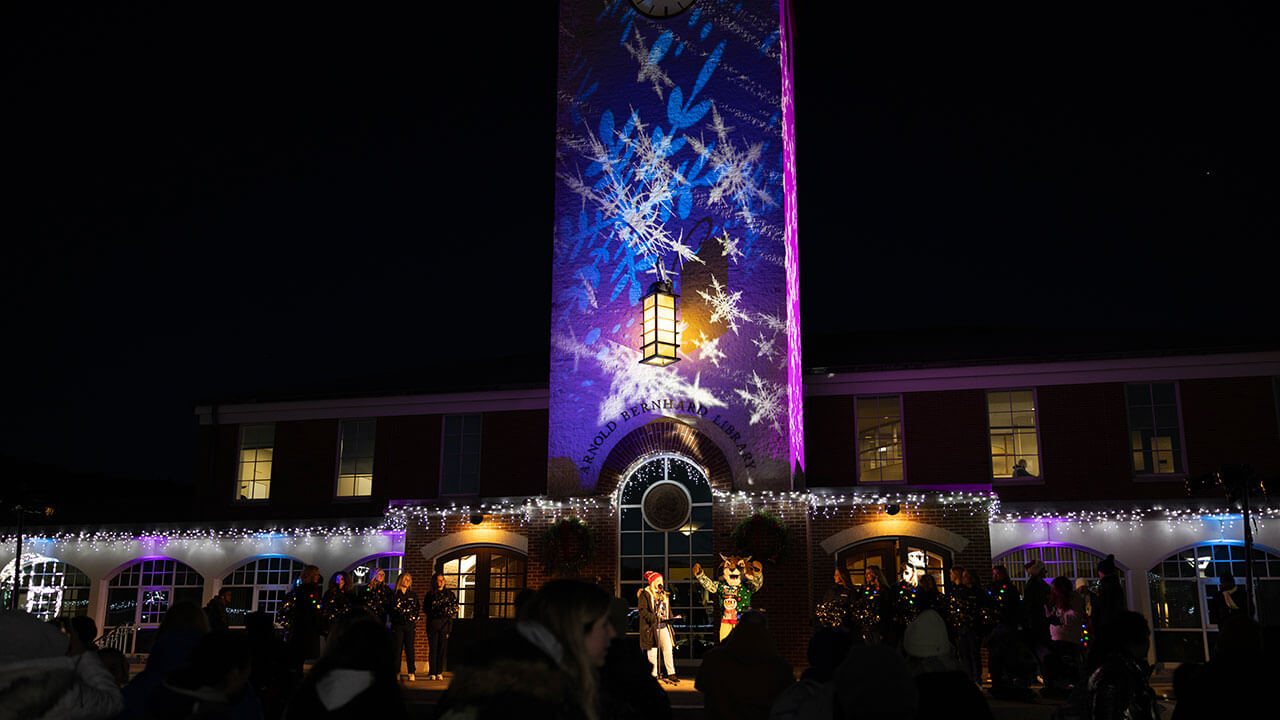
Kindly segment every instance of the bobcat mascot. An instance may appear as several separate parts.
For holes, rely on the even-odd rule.
[[[753,593],[758,592],[763,584],[762,565],[758,562],[752,562],[750,557],[728,557],[721,554],[722,561],[720,567],[721,580],[712,580],[703,573],[700,564],[695,563],[693,567],[694,576],[705,589],[716,597],[716,608],[720,615],[719,640],[723,641],[738,623],[740,615],[751,608],[751,600]]]

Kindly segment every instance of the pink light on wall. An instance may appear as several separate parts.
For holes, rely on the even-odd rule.
[[[798,241],[794,94],[792,59],[793,44],[790,5],[789,0],[779,0],[782,88],[784,175],[784,222],[786,302],[788,428],[790,461],[792,469],[804,470],[803,372],[801,356],[801,341],[798,266]]]

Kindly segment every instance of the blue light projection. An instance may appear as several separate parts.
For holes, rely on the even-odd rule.
[[[792,469],[802,461],[802,445],[795,440],[800,415],[787,363],[799,364],[799,347],[794,220],[789,227],[783,208],[794,201],[793,153],[784,152],[783,81],[783,8],[774,0],[735,3],[701,0],[686,13],[663,21],[636,14],[629,1],[561,0],[557,115],[549,461],[549,486],[553,493],[589,494],[608,451],[631,431],[660,418],[686,421],[716,442],[730,461],[736,484],[743,489],[790,489]],[[681,361],[665,368],[640,364],[640,300],[662,266],[680,294]]]

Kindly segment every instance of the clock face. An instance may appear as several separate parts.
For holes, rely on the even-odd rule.
[[[684,11],[694,4],[696,0],[630,0],[634,8],[640,13],[651,18],[662,19],[676,16]]]

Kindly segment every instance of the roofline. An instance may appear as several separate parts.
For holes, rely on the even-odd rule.
[[[1125,382],[1151,382],[1193,379],[1245,377],[1280,377],[1280,351],[1098,359],[1069,361],[973,364],[821,373],[823,368],[812,370],[805,377],[805,395],[813,397],[875,393],[891,393]],[[358,418],[532,410],[548,410],[550,391],[545,387],[458,393],[333,397],[319,399],[198,405],[194,411],[201,425],[226,424],[344,418]]]
[[[1097,360],[951,366],[854,372],[829,372],[823,375],[813,374],[805,378],[805,396],[825,396],[880,392],[909,392],[1122,382],[1169,381],[1173,380],[1263,376],[1280,376],[1280,351],[1202,355],[1118,358]]]

